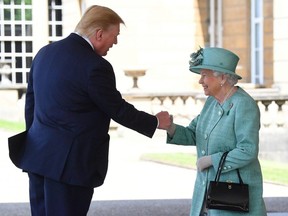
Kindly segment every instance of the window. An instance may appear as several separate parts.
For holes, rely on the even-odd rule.
[[[254,0],[256,1],[251,1],[251,82],[255,84],[263,84],[264,80],[263,63],[263,31],[263,0]]]
[[[210,45],[208,46],[214,47],[214,46],[218,47],[222,47],[222,7],[223,5],[222,0],[210,0],[210,11],[209,9],[210,17],[210,23],[209,27],[210,41]]]
[[[32,33],[32,0],[0,0],[0,18],[1,22],[0,29],[0,63],[1,63],[0,67],[9,65],[11,73],[8,78],[11,85],[20,84],[26,84],[31,64],[33,52]]]
[[[63,34],[62,27],[62,1],[60,0],[50,0],[48,1],[49,11],[49,41],[50,43],[54,41],[56,41],[62,38]]]

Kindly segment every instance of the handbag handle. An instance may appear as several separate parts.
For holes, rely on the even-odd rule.
[[[220,178],[220,174],[221,175],[225,160],[226,160],[227,154],[230,152],[228,151],[226,152],[224,152],[219,162],[218,169],[216,174],[215,179],[214,181],[218,183]],[[237,170],[237,174],[239,179],[239,183],[242,184],[243,184],[243,182],[238,168]]]

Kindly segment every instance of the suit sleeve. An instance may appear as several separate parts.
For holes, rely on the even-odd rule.
[[[117,90],[114,72],[112,66],[108,63],[106,64],[102,64],[101,67],[94,68],[92,72],[90,73],[88,83],[88,91],[90,96],[96,105],[105,113],[111,118],[115,121],[122,125],[138,132],[148,137],[152,137],[157,127],[157,120],[156,116],[146,113],[147,112],[137,110],[134,106],[123,99],[119,91]]]
[[[31,126],[33,121],[34,113],[34,103],[35,105],[34,98],[33,81],[33,64],[32,66],[29,75],[28,85],[26,94],[25,111],[25,117],[26,129],[29,129]]]

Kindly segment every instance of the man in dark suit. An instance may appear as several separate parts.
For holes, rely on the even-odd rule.
[[[110,121],[112,119],[122,125],[149,137],[153,136],[156,128],[165,129],[170,125],[169,112],[160,112],[155,116],[139,110],[124,100],[116,87],[115,75],[111,64],[103,58],[111,47],[116,44],[120,29],[120,24],[125,24],[120,16],[109,8],[98,6],[92,6],[85,13],[76,27],[75,31],[66,38],[43,47],[37,54],[34,59],[31,67],[26,97],[25,114],[27,133],[23,152],[17,155],[17,166],[28,173],[30,184],[30,201],[32,216],[84,216],[88,212],[93,193],[93,189],[103,184],[106,175],[108,163],[109,137],[108,133]]]

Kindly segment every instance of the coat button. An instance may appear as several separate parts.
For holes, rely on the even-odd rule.
[[[203,150],[201,151],[202,155],[205,155],[206,154],[205,150]]]
[[[205,141],[206,139],[207,141],[208,136],[206,133],[204,136]]]
[[[222,112],[221,109],[218,113],[219,116],[222,115]]]

